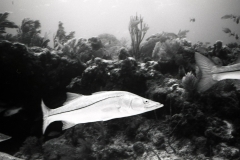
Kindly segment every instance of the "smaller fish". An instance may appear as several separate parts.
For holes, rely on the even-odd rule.
[[[190,22],[195,22],[195,18],[190,18]]]
[[[18,158],[6,153],[2,152],[0,152],[0,160],[24,160],[19,158]]]
[[[240,18],[240,16],[234,16],[233,21],[237,23],[238,25]]]
[[[235,36],[235,40],[236,38],[238,41],[239,37],[237,33]]]
[[[6,111],[5,111],[4,115],[5,117],[10,116],[17,114],[21,109],[22,111],[22,107],[17,107],[19,108],[13,108]]]
[[[240,16],[236,16],[234,14],[232,18],[233,20],[233,21],[237,23],[238,25],[240,17]]]
[[[231,14],[227,15],[223,15],[225,16],[221,17],[221,19],[228,19],[233,18],[233,15]]]
[[[235,33],[233,32],[229,34],[231,35],[229,36],[235,36]]]
[[[5,141],[11,138],[11,137],[4,134],[0,133],[0,142]]]
[[[228,28],[223,28],[223,32],[227,33],[231,33],[231,30]]]

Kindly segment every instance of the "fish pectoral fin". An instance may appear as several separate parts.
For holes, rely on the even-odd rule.
[[[115,118],[117,114],[118,116],[119,112],[119,108],[115,106],[116,107],[112,106],[108,106],[110,107],[105,107],[105,108],[101,110],[104,114],[102,115],[105,115],[100,118],[102,119],[100,120],[105,121]]]
[[[103,108],[101,111],[105,113],[112,113],[119,112],[119,107],[112,106],[108,106],[108,107]]]
[[[75,123],[66,121],[62,121],[63,124],[62,129],[63,130],[68,129],[76,125]]]

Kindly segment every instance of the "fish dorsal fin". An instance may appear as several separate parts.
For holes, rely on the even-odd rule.
[[[92,95],[104,93],[109,91],[100,91],[98,92],[92,93]]]
[[[67,98],[63,105],[65,105],[78,98],[82,96],[84,96],[84,95],[73,93],[68,92],[66,93],[67,97]]]
[[[75,123],[66,121],[62,121],[63,124],[62,129],[63,130],[68,129],[76,125]]]

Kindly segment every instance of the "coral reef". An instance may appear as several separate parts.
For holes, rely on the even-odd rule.
[[[23,111],[15,116],[5,117],[1,115],[0,120],[0,124],[4,129],[8,133],[14,137],[10,141],[9,146],[16,146],[11,148],[14,149],[20,144],[12,144],[16,139],[19,143],[27,137],[30,133],[34,135],[41,135],[42,121],[41,115],[40,102],[43,97],[47,101],[58,95],[62,92],[65,93],[66,87],[74,77],[80,76],[85,68],[83,65],[76,60],[71,60],[64,57],[61,57],[55,53],[43,48],[28,48],[24,45],[19,43],[11,43],[7,41],[1,41],[0,46],[1,50],[0,63],[2,77],[0,81],[1,85],[0,87],[3,94],[0,99],[0,102],[4,104],[2,107],[8,109],[15,106],[22,106]],[[0,143],[0,148],[7,148],[8,145]],[[57,104],[58,107],[61,104]]]
[[[193,44],[184,38],[189,31],[181,31],[177,34],[164,32],[160,34],[152,35],[141,45],[141,49],[129,49],[125,47],[112,35],[104,34],[86,39],[82,38],[78,39],[74,38],[74,32],[66,35],[63,24],[59,22],[59,28],[55,38],[55,49],[45,48],[41,39],[33,38],[31,42],[24,38],[26,44],[0,41],[0,73],[3,75],[0,80],[0,89],[3,94],[0,98],[0,107],[5,108],[0,114],[0,126],[4,134],[10,135],[12,139],[0,143],[0,150],[23,159],[46,159],[50,160],[65,159],[73,160],[82,159],[100,159],[104,160],[113,159],[124,159],[128,160],[139,159],[239,159],[240,103],[240,81],[226,80],[218,83],[206,92],[200,94],[195,90],[199,74],[198,69],[195,65],[194,55],[196,51],[211,55],[213,48],[207,43],[200,42]],[[44,135],[42,135],[42,123],[41,100],[52,109],[61,106],[66,98],[65,92],[72,92],[87,95],[99,91],[121,90],[128,91],[164,104],[160,109],[139,115],[102,122],[79,124],[65,131],[61,131],[62,123],[55,122],[49,126]],[[214,52],[225,50],[229,56],[225,64],[234,63],[239,56],[239,45],[229,43],[229,48],[223,46],[218,42]],[[22,28],[24,34],[34,37],[38,35],[40,25],[39,21],[33,21],[25,18]],[[134,34],[139,33],[137,25],[141,24],[143,18],[133,17],[130,23]],[[6,111],[16,106],[23,107],[20,112],[12,116],[3,116]],[[33,35],[29,34],[30,29],[34,31]],[[141,41],[136,41],[138,48]],[[144,61],[138,61],[140,57]],[[136,56],[136,59],[130,56]]]
[[[90,60],[94,57],[98,57],[106,59],[111,59],[111,57],[107,50],[103,48],[103,46],[100,39],[96,38],[97,37],[93,37],[91,38],[87,39],[89,40],[82,38],[78,39],[74,38],[69,40],[61,46],[61,49],[59,49],[59,52],[61,56],[64,56],[68,58],[77,60],[81,62],[85,63]]]
[[[157,42],[161,42],[161,43],[165,42],[168,38],[169,39],[164,33],[160,34],[159,33],[154,35],[153,35],[147,38],[145,42],[142,43],[140,48],[141,56],[141,57],[145,58],[148,57],[152,57],[152,53]]]

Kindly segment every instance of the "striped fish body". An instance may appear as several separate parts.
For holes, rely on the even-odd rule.
[[[45,106],[42,101],[42,108],[44,116],[44,120],[43,133],[44,133],[46,128],[51,122],[58,121],[63,121],[63,129],[67,129],[77,124],[82,123],[95,122],[100,121],[104,121],[112,119],[130,116],[142,113],[162,107],[163,105],[157,102],[152,101],[131,93],[123,91],[109,91],[107,92],[99,92],[89,96],[80,95],[71,93],[68,93],[68,97],[66,103],[64,103],[62,107],[55,109],[50,109]]]

